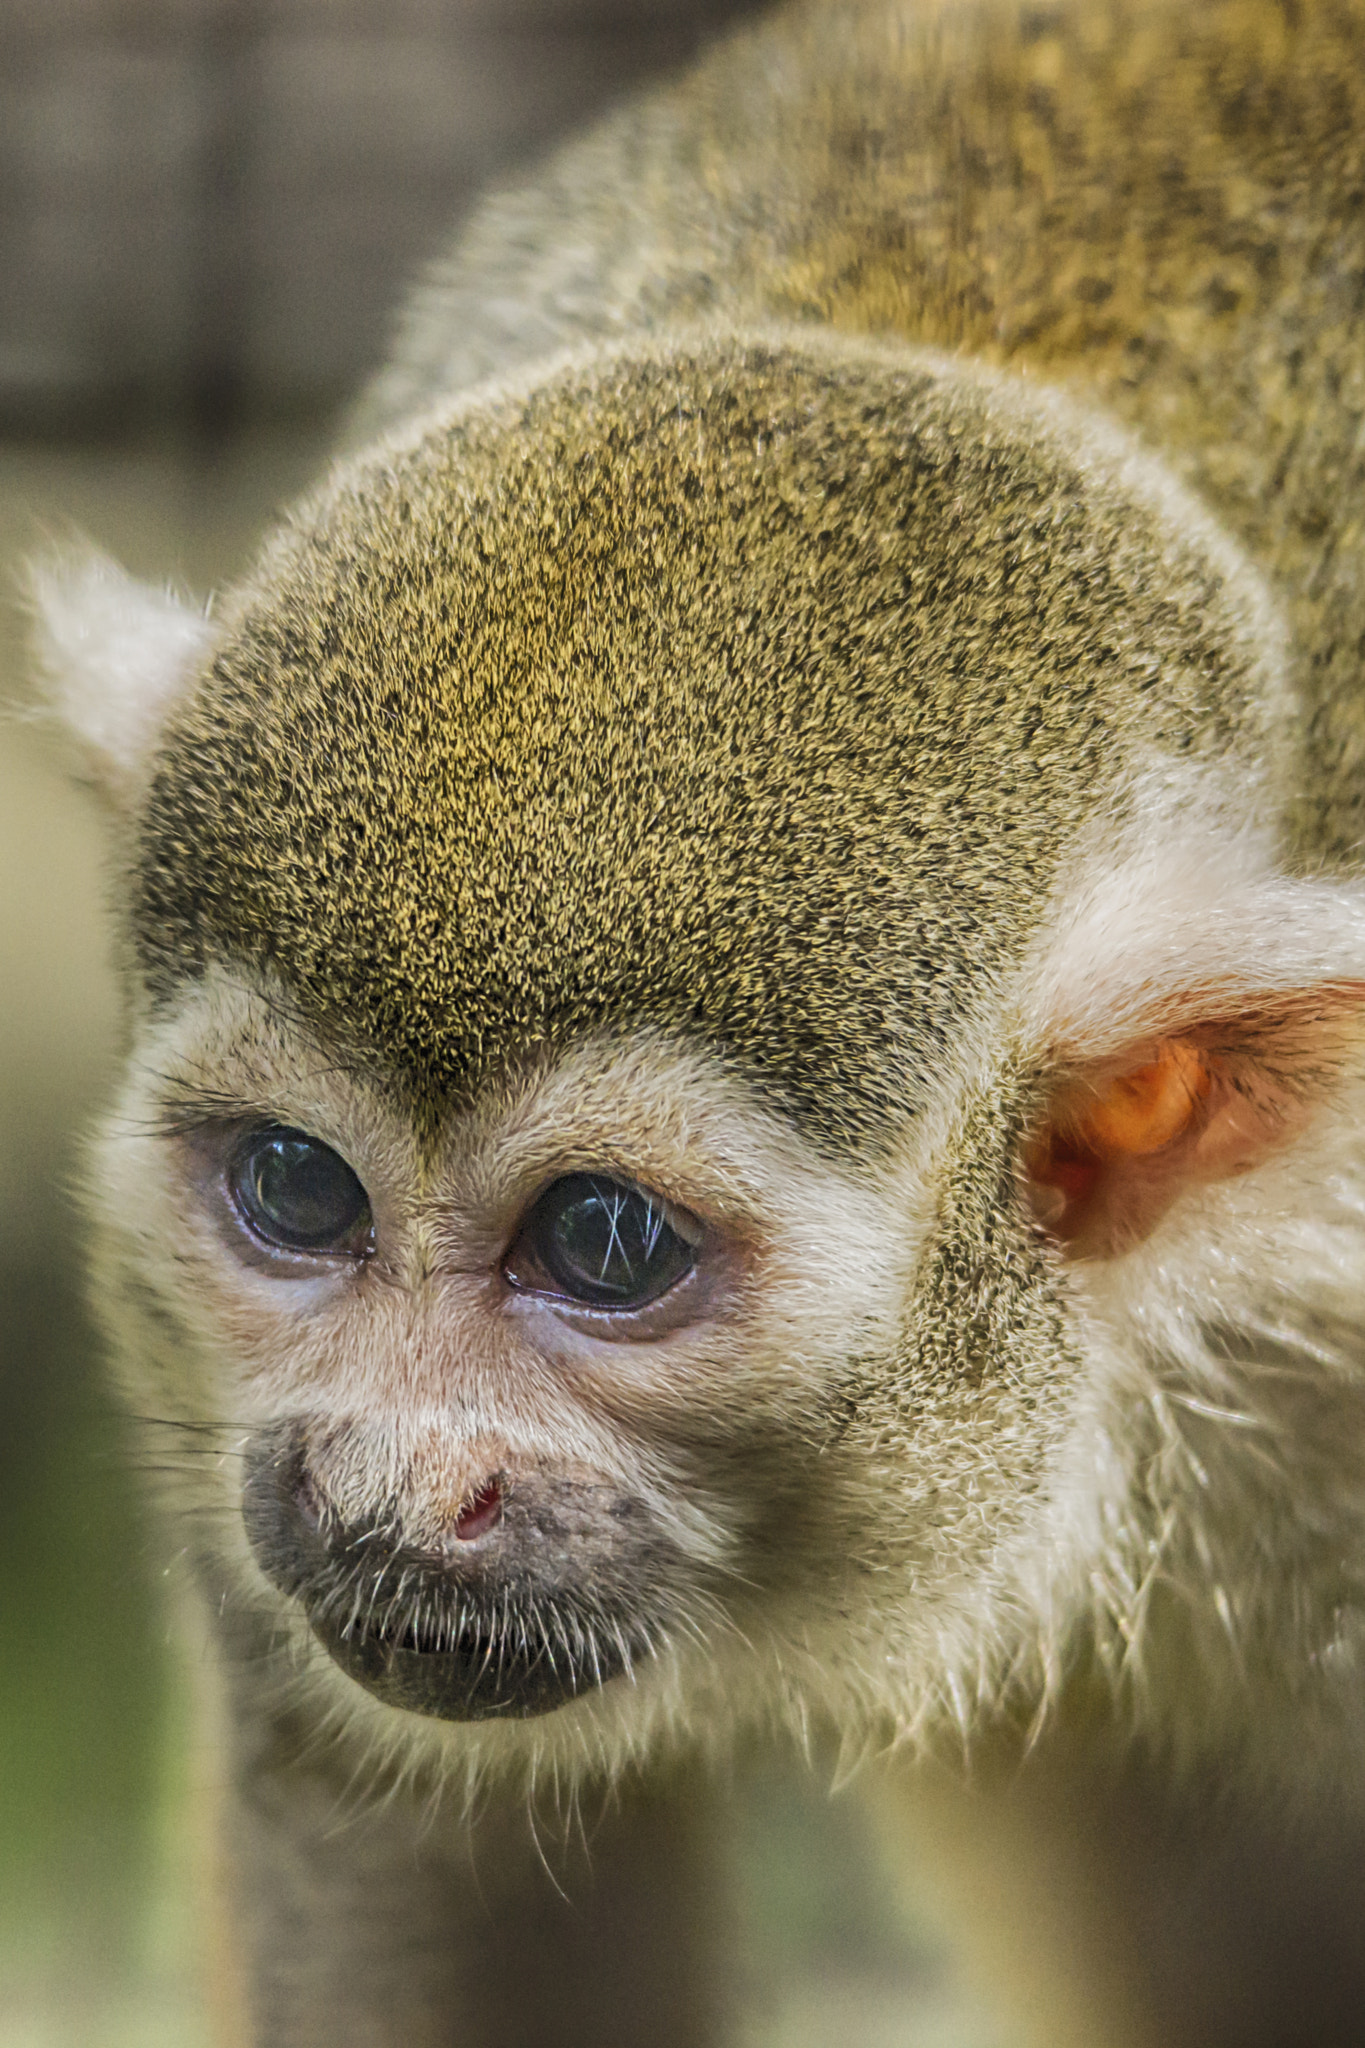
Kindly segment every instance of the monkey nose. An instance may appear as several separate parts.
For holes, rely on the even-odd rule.
[[[284,1506],[310,1538],[330,1547],[346,1540],[335,1513],[305,1458],[296,1458],[283,1491],[288,1496]],[[504,1517],[504,1494],[502,1474],[494,1473],[463,1499],[449,1525],[451,1539],[461,1544],[472,1543],[496,1527]]]

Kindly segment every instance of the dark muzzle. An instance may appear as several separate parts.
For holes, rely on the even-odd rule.
[[[553,1711],[627,1670],[648,1650],[653,1631],[642,1624],[636,1607],[649,1543],[645,1509],[612,1489],[549,1476],[492,1475],[438,1555],[405,1543],[397,1504],[363,1522],[346,1522],[331,1508],[309,1471],[301,1435],[260,1438],[248,1454],[242,1501],[245,1529],[259,1567],[279,1590],[300,1603],[317,1638],[347,1675],[388,1705],[451,1720],[531,1716]]]

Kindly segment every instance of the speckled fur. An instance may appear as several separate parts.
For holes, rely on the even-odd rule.
[[[471,1091],[506,1062],[590,1028],[662,1025],[699,1033],[831,1143],[895,1137],[987,978],[1007,972],[1045,903],[1060,850],[1092,810],[1119,811],[1138,760],[1216,760],[1256,788],[1281,752],[1282,687],[1253,578],[1199,520],[1095,425],[944,362],[790,342],[724,341],[558,369],[524,394],[481,402],[353,465],[272,544],[257,580],[232,599],[210,675],[175,718],[142,821],[135,916],[141,958],[154,989],[224,955],[282,968],[318,1016],[346,1020],[396,1073],[435,1091]]]
[[[1344,848],[1357,844],[1364,740],[1355,665],[1364,623],[1359,571],[1365,366],[1358,340],[1365,295],[1365,15],[1353,0],[1212,0],[1196,7],[1144,0],[1019,5],[811,1],[729,39],[684,87],[639,102],[563,153],[544,179],[488,202],[412,306],[393,355],[356,416],[358,435],[414,415],[453,390],[577,340],[666,330],[681,320],[775,317],[957,350],[1097,401],[1162,455],[1274,577],[1296,616],[1315,769],[1305,828]]]

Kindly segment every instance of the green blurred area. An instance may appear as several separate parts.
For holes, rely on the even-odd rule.
[[[55,741],[30,716],[24,671],[22,606],[13,595],[0,622],[0,819],[0,1702],[0,2048],[196,2048],[204,2035],[188,1785],[188,1692],[162,1583],[175,1538],[144,1511],[131,1436],[102,1380],[99,1339],[85,1304],[75,1188],[82,1136],[106,1087],[119,1026],[103,931],[100,825],[91,799],[68,783]],[[23,558],[84,534],[140,571],[203,591],[239,565],[270,509],[302,483],[316,462],[323,429],[309,422],[293,433],[206,453],[174,442],[74,449],[0,448],[0,568],[15,593]]]
[[[6,1808],[0,1836],[0,1901],[9,1914],[55,1899],[107,1898],[115,1918],[123,1907],[109,1881],[122,1872],[155,1794],[155,1755],[166,1717],[162,1646],[145,1580],[146,1532],[121,1470],[123,1432],[90,1376],[91,1338],[74,1296],[71,1272],[33,1268],[6,1274],[3,1295],[8,1357],[0,1389],[0,1625],[4,1678],[0,1754]]]
[[[178,1710],[153,1586],[148,1533],[128,1476],[123,1430],[90,1370],[95,1346],[73,1291],[72,1269],[30,1267],[0,1276],[5,1349],[0,1384],[0,1961],[0,2044],[194,2042],[196,2032],[187,1917],[169,1910],[177,1891],[158,1882],[176,1861]]]

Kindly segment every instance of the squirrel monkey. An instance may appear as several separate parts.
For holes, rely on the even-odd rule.
[[[1078,1687],[1181,1767],[1354,1796],[1365,1761],[1365,1032],[1365,692],[1365,7],[1357,0],[811,1],[733,34],[682,82],[637,100],[481,211],[419,294],[336,466],[206,614],[130,582],[104,559],[58,560],[35,571],[38,669],[110,813],[130,1057],[92,1161],[96,1289],[130,1403],[193,1448],[166,1488],[220,1645],[239,1793],[226,1827],[244,1869],[249,2039],[277,2043],[475,2040],[405,1828],[435,1789],[570,1787],[644,1773],[757,1726],[833,1727],[852,1750],[1047,1718]],[[328,1832],[338,1786],[370,1777],[392,1795],[370,1832]],[[700,2039],[682,2000],[651,2037]]]

